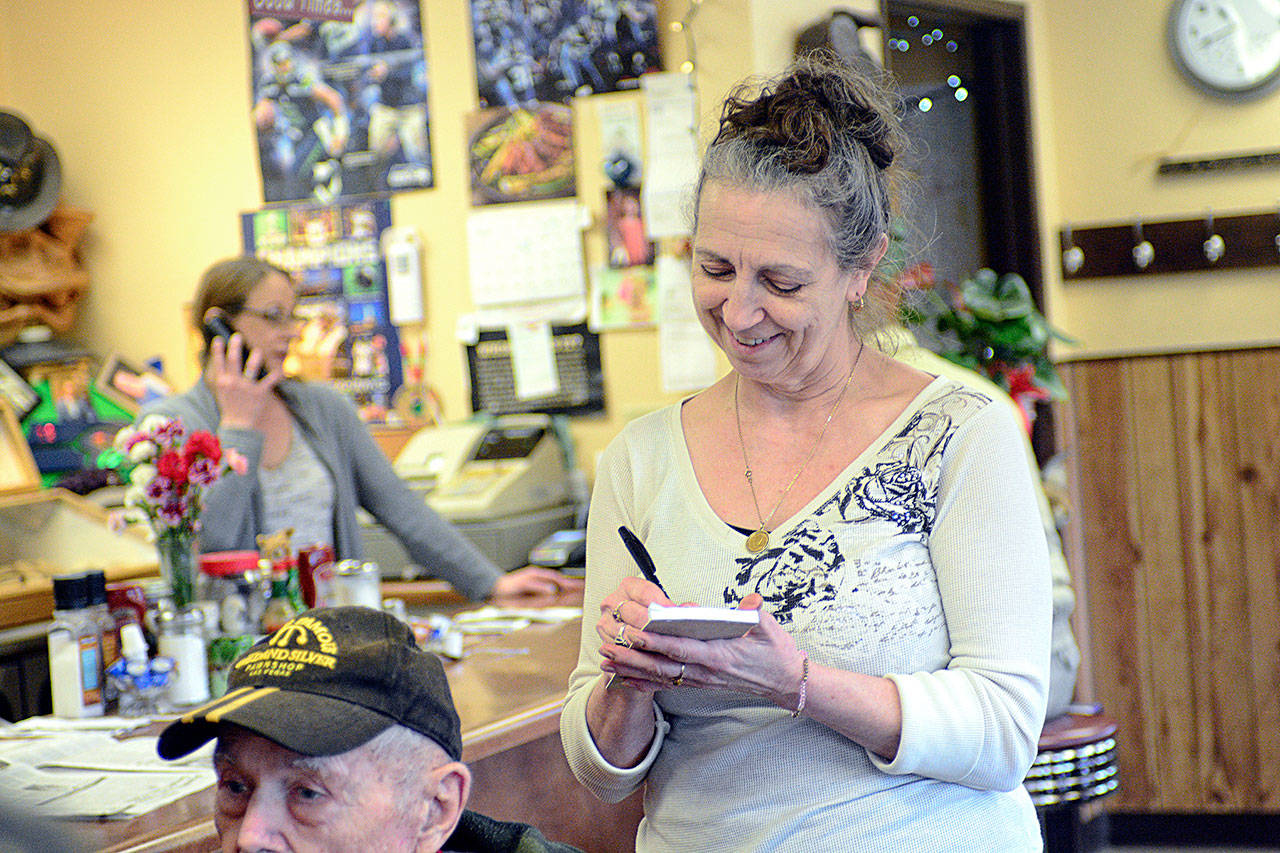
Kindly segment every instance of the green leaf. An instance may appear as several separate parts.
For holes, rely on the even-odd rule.
[[[967,307],[978,317],[993,322],[1024,317],[1036,310],[1028,287],[1023,279],[1014,273],[998,277],[992,270],[983,268],[961,284],[962,296]]]

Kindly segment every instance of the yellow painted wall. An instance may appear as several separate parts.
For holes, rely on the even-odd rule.
[[[1040,118],[1051,121],[1051,134],[1041,133],[1045,163],[1052,168],[1052,197],[1043,198],[1046,254],[1052,272],[1049,297],[1053,319],[1081,342],[1062,354],[1101,354],[1247,346],[1280,340],[1280,268],[1128,277],[1062,283],[1057,264],[1057,229],[1063,225],[1124,223],[1201,217],[1207,209],[1223,215],[1275,210],[1280,196],[1280,172],[1275,167],[1159,178],[1154,171],[1159,157],[1189,159],[1280,148],[1280,91],[1250,103],[1228,103],[1200,93],[1183,80],[1165,48],[1169,2],[1103,2],[1083,0],[1039,0],[1033,4]]]
[[[239,213],[261,206],[254,137],[248,118],[249,90],[244,0],[208,0],[198,3],[138,3],[131,0],[0,0],[4,20],[23,24],[0,29],[0,105],[19,112],[58,149],[64,165],[64,199],[96,214],[83,253],[94,283],[74,336],[105,357],[114,351],[135,362],[160,354],[170,375],[185,386],[194,376],[185,309],[199,274],[212,260],[240,251]],[[465,254],[465,215],[469,207],[464,154],[465,116],[475,105],[468,0],[426,0],[422,3],[430,81],[430,115],[437,184],[432,189],[395,195],[391,206],[394,223],[418,227],[424,241],[427,320],[422,328],[431,348],[427,380],[441,392],[447,417],[470,415],[463,352],[454,335],[458,317],[471,310]],[[781,4],[708,0],[691,20],[704,131],[713,127],[719,98],[737,79],[756,70],[774,70],[786,64],[791,34],[826,10],[818,0]],[[606,332],[602,344],[609,415],[574,421],[580,462],[591,471],[595,456],[627,419],[678,399],[661,391],[654,330]],[[579,196],[598,222],[603,218],[603,183],[592,99],[576,102]],[[687,40],[668,27],[690,10],[685,0],[659,3],[667,68],[676,69],[687,57]],[[597,226],[586,233],[587,265],[604,261],[603,236]],[[603,98],[639,98],[633,92]]]
[[[0,0],[0,105],[22,112],[58,148],[64,164],[64,198],[96,214],[83,250],[94,284],[75,336],[104,356],[115,350],[135,361],[159,353],[180,383],[192,378],[184,310],[199,272],[213,259],[239,251],[238,213],[261,205],[255,146],[248,118],[249,89],[244,0],[169,3],[126,0]],[[1164,4],[1027,0],[1039,186],[1050,316],[1080,340],[1083,353],[1247,344],[1276,338],[1271,270],[1061,283],[1056,266],[1056,230],[1060,224],[1195,215],[1209,206],[1224,213],[1264,208],[1280,197],[1280,174],[1273,170],[1157,181],[1154,158],[1275,147],[1279,94],[1253,105],[1229,106],[1208,100],[1182,82],[1164,53]],[[471,310],[464,251],[467,202],[463,148],[464,118],[475,100],[467,0],[423,0],[431,90],[432,147],[437,169],[436,188],[394,196],[393,221],[417,227],[424,238],[429,380],[442,392],[448,417],[468,415],[463,355],[454,335],[457,317]],[[703,139],[712,127],[718,101],[735,80],[750,73],[774,71],[786,62],[794,33],[832,7],[817,0],[704,0],[693,20]],[[602,343],[610,416],[575,422],[580,461],[586,466],[626,419],[672,400],[660,391],[654,331],[607,332]],[[593,145],[593,112],[579,104],[580,197],[598,217],[601,213],[603,180]],[[686,59],[685,39],[663,29],[669,69]],[[660,2],[663,24],[686,15],[688,0]],[[604,257],[599,227],[587,233],[588,265]]]

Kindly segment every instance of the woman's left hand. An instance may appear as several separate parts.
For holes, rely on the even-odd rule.
[[[564,592],[580,591],[583,587],[582,579],[569,577],[553,569],[530,565],[503,575],[494,583],[489,598],[507,598],[523,596],[552,595]]]
[[[625,633],[626,644],[608,643],[600,650],[606,661],[602,668],[643,689],[665,689],[674,686],[713,688],[761,696],[784,708],[793,709],[797,706],[803,674],[803,657],[792,638],[762,606],[764,600],[755,592],[742,599],[740,608],[760,610],[759,624],[742,637],[737,639],[705,641],[648,633],[630,626]]]

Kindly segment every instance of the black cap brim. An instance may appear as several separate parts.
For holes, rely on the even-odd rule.
[[[159,736],[157,750],[162,759],[175,759],[187,755],[218,735],[221,723],[230,723],[248,730],[297,753],[310,756],[338,755],[360,746],[396,723],[392,718],[358,705],[325,696],[297,691],[284,691],[274,687],[243,687],[186,713],[167,727]]]

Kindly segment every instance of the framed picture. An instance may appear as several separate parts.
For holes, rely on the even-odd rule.
[[[93,385],[102,394],[135,415],[143,404],[168,396],[174,391],[166,380],[153,370],[139,369],[113,354],[104,364]]]
[[[641,191],[639,186],[607,190],[606,195],[607,236],[610,268],[624,268],[654,264],[655,243],[648,238],[641,208]]]
[[[5,401],[0,400],[0,494],[37,489],[40,483],[40,477],[31,451],[14,411]]]
[[[6,362],[0,358],[0,399],[7,404],[18,421],[23,420],[40,402],[40,396],[23,377]]]

